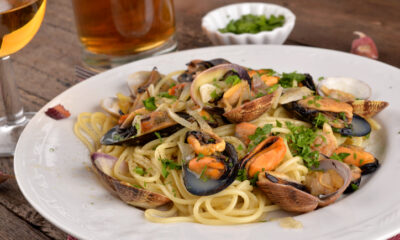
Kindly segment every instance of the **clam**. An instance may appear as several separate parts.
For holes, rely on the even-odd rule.
[[[259,176],[257,183],[257,185],[273,203],[278,205],[283,209],[287,211],[302,213],[311,211],[317,208],[326,206],[336,201],[342,194],[348,186],[352,178],[350,168],[345,164],[335,160],[328,159],[320,161],[319,167],[310,171],[306,178],[305,184],[301,184],[275,176],[269,172],[262,172]]]
[[[207,60],[209,61],[199,60],[193,60],[187,64],[188,68],[185,72],[178,76],[178,81],[181,82],[192,82],[196,76],[196,75],[205,70],[214,66],[222,64],[229,64],[230,62],[226,60],[221,58],[216,58],[218,59]]]
[[[246,70],[241,66],[233,64],[222,64],[209,69],[199,74],[193,82],[191,86],[191,96],[193,101],[202,108],[209,109],[217,109],[230,121],[236,123],[246,121],[250,121],[258,117],[270,108],[274,99],[276,98],[276,94],[270,94],[251,100],[251,80]]]
[[[368,99],[371,95],[371,89],[368,84],[362,81],[353,78],[341,77],[330,77],[321,81],[318,85],[317,91],[319,95],[324,96],[335,98],[345,102],[349,102],[353,101],[357,99]]]
[[[115,97],[109,97],[102,100],[100,105],[102,109],[106,111],[108,113],[115,117],[119,118],[121,116],[120,111],[120,109],[118,103],[118,99]]]
[[[314,96],[310,96],[301,100],[282,105],[285,109],[293,113],[302,120],[313,123],[316,123],[317,119],[323,120],[322,118],[327,121],[329,125],[333,127],[335,131],[347,136],[365,136],[371,132],[371,125],[363,118],[353,113],[353,109],[351,105],[329,97]]]
[[[313,94],[312,90],[311,90],[307,87],[296,87],[294,88],[285,88],[280,98],[279,99],[279,104],[281,104],[281,105],[296,101],[303,99],[303,97],[307,97]]]
[[[143,145],[147,143],[160,137],[164,137],[168,136],[177,131],[183,128],[183,126],[177,123],[169,117],[168,113],[163,111],[155,111],[141,117],[140,126],[130,126],[126,128],[122,128],[118,125],[112,128],[102,137],[100,141],[102,145],[127,145],[132,146]],[[182,117],[190,121],[194,121],[191,116],[187,114],[182,112],[178,112],[177,114]],[[140,128],[140,134],[138,134],[138,128]]]
[[[360,168],[362,172],[362,175],[368,174],[373,172],[377,170],[378,169],[380,165],[378,159],[377,159],[370,153],[366,151],[362,148],[357,146],[351,145],[341,145],[332,153],[337,155],[341,154],[344,155],[342,154],[348,155],[342,160],[346,163],[350,165],[353,165]]]
[[[270,136],[260,143],[250,152],[241,160],[241,167],[245,169],[248,177],[252,177],[258,173],[266,171],[270,171],[275,169],[282,161],[286,153],[286,147],[283,138],[278,136]]]
[[[370,118],[374,116],[380,112],[389,105],[389,103],[384,101],[361,100],[360,100],[356,100],[351,103],[353,107],[353,113],[357,114],[366,118]]]
[[[221,191],[230,185],[235,180],[238,173],[238,158],[237,153],[233,145],[226,143],[225,148],[222,152],[215,152],[211,155],[203,156],[198,156],[184,163],[183,168],[183,180],[187,191],[194,195],[203,196],[214,194]]]
[[[120,198],[126,203],[137,207],[146,208],[155,208],[170,202],[170,199],[165,196],[161,194],[149,191],[145,189],[139,188],[127,183],[114,178],[112,173],[114,166],[117,161],[117,158],[100,152],[96,152],[91,155],[92,164],[94,171],[98,177],[101,182],[106,186],[108,190],[115,194]],[[126,168],[128,166],[122,166]]]

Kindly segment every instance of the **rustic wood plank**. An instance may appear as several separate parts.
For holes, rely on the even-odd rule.
[[[19,222],[24,221],[23,225],[31,226],[34,231],[41,232],[43,237],[47,236],[53,239],[66,239],[66,234],[51,224],[46,220],[35,210],[31,206],[26,200],[20,191],[16,182],[15,179],[10,179],[0,185],[0,221],[4,221],[3,220],[2,214],[8,214],[4,219],[8,222],[15,218],[20,219]],[[13,175],[13,158],[0,158],[0,169],[5,173]],[[10,234],[10,231],[15,227],[11,224],[6,224],[4,222],[0,222],[0,226],[5,225],[4,230],[4,234]],[[26,232],[23,227],[21,234],[21,238],[7,238],[10,239],[28,239],[23,237]],[[3,233],[2,231],[3,227],[0,227],[0,240]],[[9,213],[5,212],[9,211]]]
[[[0,205],[0,240],[24,239],[37,240],[51,239],[41,232],[41,231],[34,228],[11,212],[4,207]]]

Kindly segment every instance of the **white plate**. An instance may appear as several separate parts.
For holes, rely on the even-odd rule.
[[[244,45],[206,48],[179,52],[138,61],[103,73],[76,85],[58,96],[41,109],[28,125],[20,138],[16,151],[14,162],[15,173],[21,190],[33,207],[48,220],[63,230],[81,239],[210,239],[339,239],[385,239],[400,232],[400,192],[397,185],[400,181],[400,70],[380,62],[353,55],[335,51],[293,46],[271,46]],[[235,226],[207,226],[193,223],[157,224],[148,222],[144,219],[142,211],[127,205],[107,192],[86,168],[90,163],[87,149],[75,137],[72,130],[77,115],[82,112],[100,110],[98,106],[100,99],[113,95],[118,92],[128,93],[125,81],[128,75],[138,70],[149,70],[156,65],[162,73],[185,68],[185,64],[193,59],[208,59],[222,57],[234,62],[255,68],[269,67],[281,72],[295,71],[311,73],[315,80],[322,76],[346,76],[364,80],[372,86],[373,92],[372,99],[389,100],[390,106],[381,113],[377,119],[383,126],[380,136],[382,140],[376,143],[379,148],[374,150],[382,163],[381,168],[357,191],[334,204],[316,211],[295,217],[305,225],[302,230],[283,229],[275,222],[269,222]],[[59,103],[63,104],[73,114],[69,119],[56,121],[44,115],[44,110]]]

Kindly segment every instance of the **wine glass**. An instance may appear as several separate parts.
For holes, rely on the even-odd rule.
[[[0,0],[0,84],[6,117],[0,118],[0,156],[12,156],[20,134],[25,126],[35,113],[28,113],[24,112],[23,107],[20,101],[15,82],[12,77],[14,77],[10,60],[10,55],[18,51],[30,42],[38,30],[42,22],[44,16],[47,0]]]

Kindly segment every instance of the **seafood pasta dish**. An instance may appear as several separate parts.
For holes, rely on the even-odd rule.
[[[362,176],[376,171],[380,164],[373,154],[365,150],[371,132],[380,130],[380,126],[372,117],[388,106],[387,102],[368,99],[372,91],[367,84],[357,79],[341,77],[321,78],[314,82],[312,76],[306,73],[279,73],[271,69],[254,69],[250,66],[241,66],[222,59],[192,60],[185,70],[168,73],[160,73],[155,66],[151,71],[137,71],[127,78],[126,90],[119,93],[110,92],[110,97],[98,100],[103,112],[85,113],[79,115],[74,126],[74,132],[90,151],[93,170],[102,184],[113,194],[126,203],[144,210],[144,217],[151,222],[167,223],[178,222],[194,222],[213,225],[236,224],[265,221],[269,213],[280,209],[291,212],[304,213],[332,204],[344,194],[349,194],[359,189]]]

